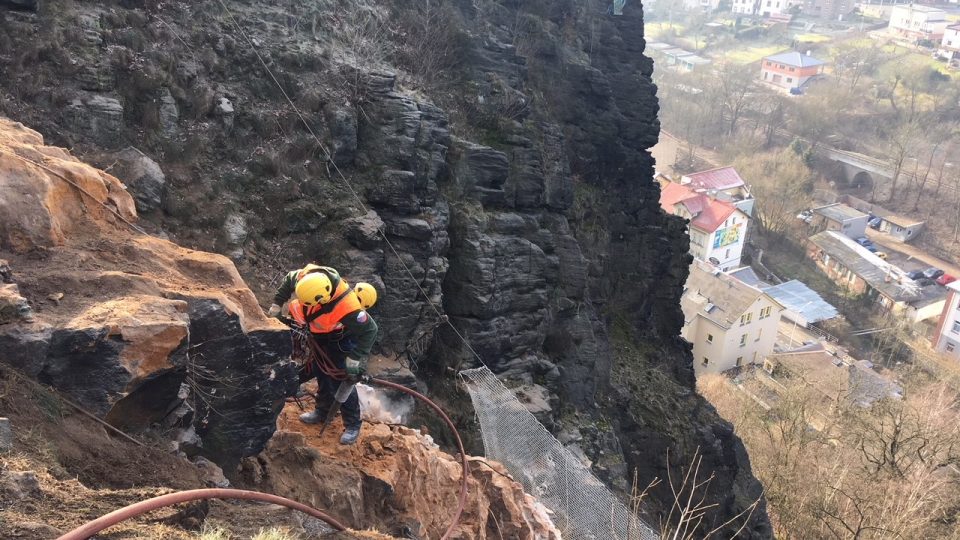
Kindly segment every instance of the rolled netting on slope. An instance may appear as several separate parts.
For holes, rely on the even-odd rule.
[[[553,520],[566,539],[635,540],[659,539],[659,535],[641,521],[531,414],[509,389],[486,367],[459,372],[467,387],[480,422],[486,457],[501,462],[529,493],[554,512]]]

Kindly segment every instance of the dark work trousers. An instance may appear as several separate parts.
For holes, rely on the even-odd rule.
[[[340,382],[324,374],[314,362],[302,366],[298,373],[300,385],[316,377],[318,384],[318,389],[316,407],[324,419],[334,401],[334,397],[339,386]],[[328,341],[318,338],[317,342],[333,363],[340,369],[345,369],[345,363],[348,352],[353,349],[349,340],[333,341]],[[355,388],[340,409],[345,428],[355,427],[359,429],[361,422],[360,401]]]

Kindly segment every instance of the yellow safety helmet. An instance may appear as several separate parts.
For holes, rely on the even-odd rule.
[[[360,301],[361,305],[364,309],[370,309],[377,302],[378,294],[374,286],[368,283],[360,282],[354,286],[354,291]]]
[[[308,307],[312,307],[318,304],[325,304],[330,302],[333,294],[333,284],[330,278],[326,273],[320,272],[311,272],[298,281],[295,288],[295,293],[299,301],[304,305]]]

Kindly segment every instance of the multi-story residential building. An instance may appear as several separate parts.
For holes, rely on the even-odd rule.
[[[794,51],[788,51],[764,58],[761,63],[761,81],[788,90],[799,89],[815,77],[822,73],[824,62],[812,56]]]
[[[732,13],[742,15],[756,15],[758,11],[760,0],[732,0],[731,5],[731,9]]]
[[[888,33],[895,37],[914,43],[921,41],[930,41],[936,43],[940,43],[944,36],[948,23],[946,18],[947,12],[941,9],[922,5],[910,4],[908,5],[897,5],[892,9],[888,29]]]
[[[931,339],[933,347],[938,351],[960,361],[960,281],[956,281],[947,285],[948,293],[937,327]]]
[[[685,218],[689,221],[688,230],[690,238],[690,253],[696,258],[709,263],[723,270],[735,269],[739,266],[749,222],[748,215],[729,202],[723,201],[708,193],[691,189],[687,186],[667,181],[662,187],[660,200],[661,206],[665,212]]]
[[[791,7],[793,1],[787,0],[760,0],[757,4],[757,11],[755,12],[765,17],[771,17],[783,14]]]
[[[694,365],[696,374],[717,373],[749,364],[762,364],[765,357],[773,352],[782,306],[762,291],[753,287],[702,262],[695,262],[691,267],[681,300],[684,320],[681,336],[693,345]]]
[[[717,10],[720,4],[720,0],[683,0],[684,9],[692,11],[695,10],[701,10],[705,12],[712,12]]]
[[[800,6],[803,14],[809,17],[816,17],[828,20],[841,20],[854,9],[853,0],[801,0]]]
[[[938,55],[950,61],[960,58],[960,24],[955,24],[945,27],[944,34],[938,51]]]

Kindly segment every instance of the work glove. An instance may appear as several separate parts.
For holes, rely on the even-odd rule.
[[[353,385],[361,381],[366,373],[366,367],[364,363],[356,359],[347,357],[345,364],[348,379]]]
[[[280,315],[281,311],[281,306],[280,306],[276,304],[272,304],[269,309],[268,312],[268,316],[273,317],[277,317]]]

